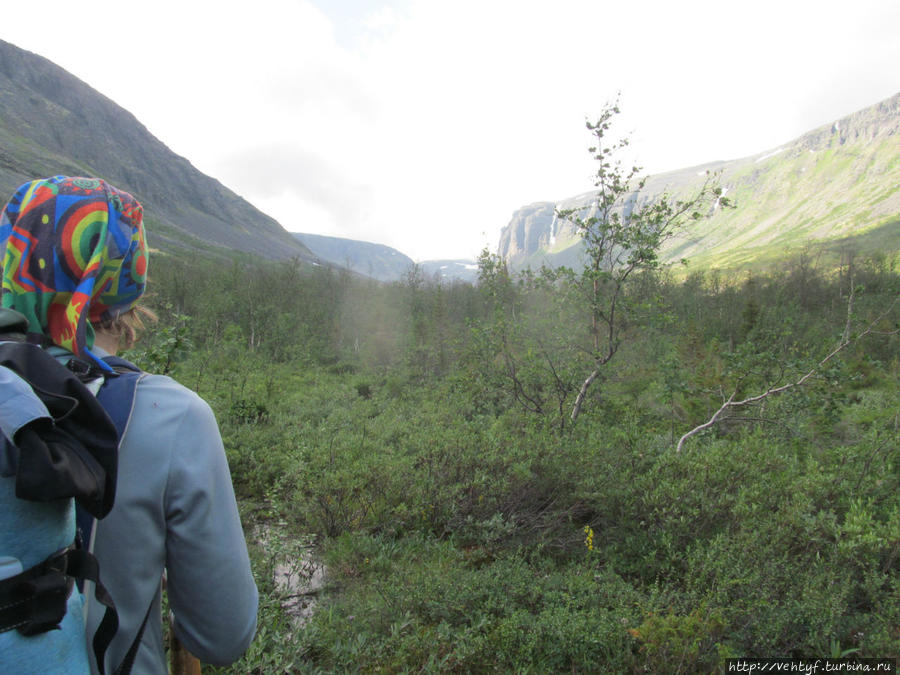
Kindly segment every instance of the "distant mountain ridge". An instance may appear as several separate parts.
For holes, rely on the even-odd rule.
[[[50,61],[0,40],[0,193],[4,201],[25,181],[57,174],[85,175],[103,178],[132,193],[144,204],[150,246],[175,249],[219,247],[277,259],[296,257],[311,261],[314,255],[272,219],[214,179],[202,173],[159,141],[130,113]]]
[[[410,273],[414,266],[418,265],[423,275],[429,280],[474,282],[477,277],[477,266],[474,260],[463,259],[455,260],[431,260],[417,263],[401,252],[385,245],[337,237],[303,233],[293,233],[295,237],[311,250],[322,262],[345,269],[360,275],[386,282],[400,281]]]
[[[448,281],[458,281],[472,283],[476,283],[478,276],[478,266],[475,260],[471,259],[447,259],[445,260],[431,260],[420,262],[419,264],[426,278]]]
[[[708,172],[720,172],[720,183],[728,197],[736,201],[736,209],[718,210],[668,243],[661,253],[665,260],[689,259],[694,267],[733,267],[776,260],[810,243],[853,243],[895,253],[900,249],[900,94],[811,131],[777,148],[734,161],[716,162],[650,177],[640,194],[632,196],[643,204],[665,191],[681,196],[699,188]],[[589,208],[595,193],[589,192],[557,202],[537,202],[518,209],[501,232],[498,254],[515,270],[542,264],[578,266],[583,252],[581,239],[570,223],[558,220],[555,209]]]
[[[344,238],[304,233],[295,233],[292,235],[320,259],[335,266],[344,268],[361,275],[383,281],[393,281],[402,278],[415,263],[411,258],[388,246]]]

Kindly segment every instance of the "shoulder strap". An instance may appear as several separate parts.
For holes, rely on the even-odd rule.
[[[97,399],[111,418],[118,432],[120,441],[124,436],[134,406],[135,394],[138,382],[146,374],[131,362],[116,356],[108,356],[102,360],[112,368],[114,372],[107,376],[97,395]]]
[[[97,394],[97,399],[106,411],[116,427],[120,444],[124,437],[134,407],[137,385],[146,373],[129,361],[116,356],[109,356],[102,359],[114,370],[105,376],[105,380]],[[131,671],[138,650],[149,618],[153,603],[151,601],[137,633],[130,646],[123,660],[115,670],[115,675],[125,675]],[[106,614],[104,618],[94,638],[95,653],[97,657],[98,668],[103,672],[102,655],[119,626],[107,625]],[[77,509],[76,517],[79,530],[89,551],[93,551],[95,519],[83,509]],[[98,651],[98,643],[105,647]]]
[[[113,355],[103,357],[103,361],[116,370],[122,369],[137,373],[144,373],[141,369],[133,363],[121,357]]]
[[[114,356],[108,356],[103,359],[115,372],[106,375],[104,383],[96,395],[97,400],[107,413],[115,426],[120,444],[124,436],[133,410],[137,385],[144,374],[138,367],[122,358]],[[95,518],[83,508],[77,508],[76,515],[77,527],[83,539],[84,544],[88,551],[93,551],[93,539]]]

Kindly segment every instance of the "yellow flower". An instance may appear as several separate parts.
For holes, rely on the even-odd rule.
[[[593,542],[594,532],[590,526],[585,526],[583,529],[586,535],[584,542],[589,551],[593,551]]]

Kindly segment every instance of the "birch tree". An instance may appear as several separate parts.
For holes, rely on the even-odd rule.
[[[589,390],[619,349],[625,324],[625,292],[630,282],[640,272],[655,272],[660,266],[659,253],[662,245],[688,221],[701,218],[714,205],[729,206],[714,176],[708,175],[697,193],[683,199],[674,197],[667,192],[645,202],[641,199],[646,180],[638,166],[625,167],[619,157],[630,142],[628,137],[610,142],[609,133],[614,118],[620,111],[617,101],[606,105],[596,122],[587,122],[587,128],[594,137],[594,143],[589,151],[598,164],[594,184],[598,190],[590,207],[557,211],[558,218],[571,222],[585,242],[586,264],[575,279],[586,295],[590,321],[590,343],[588,347],[592,368],[580,385],[570,416],[574,423],[580,414]]]

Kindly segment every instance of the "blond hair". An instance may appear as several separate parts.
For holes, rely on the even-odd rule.
[[[157,314],[145,306],[135,305],[134,307],[114,318],[91,323],[94,327],[118,338],[120,347],[126,350],[132,348],[139,337],[139,333],[146,328],[146,323],[152,323],[158,320]]]

